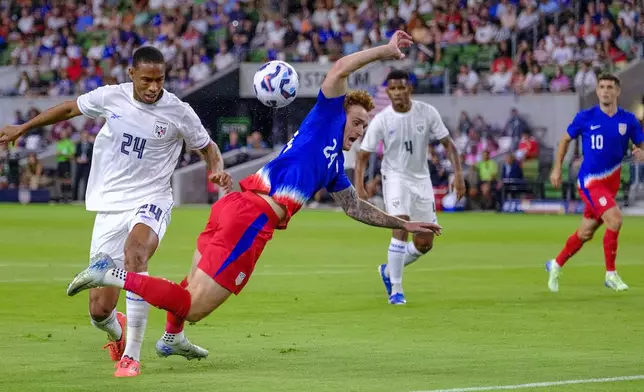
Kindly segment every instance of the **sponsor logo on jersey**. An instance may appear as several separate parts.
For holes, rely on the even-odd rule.
[[[620,134],[622,136],[626,134],[627,130],[627,124],[625,123],[619,123],[618,126],[618,130]]]
[[[601,127],[601,125],[591,125],[590,128],[591,131],[595,130]]]
[[[420,123],[416,125],[416,131],[421,134],[425,132],[425,124],[421,123]]]
[[[158,139],[163,139],[166,135],[168,131],[169,126],[168,122],[157,119],[154,124],[154,136]]]

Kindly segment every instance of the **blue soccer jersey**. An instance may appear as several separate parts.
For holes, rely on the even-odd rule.
[[[347,189],[351,184],[344,172],[344,164],[343,147],[346,116],[344,109],[344,96],[329,99],[320,91],[317,102],[302,123],[299,129],[278,156],[258,171],[240,182],[242,189],[266,194],[287,208],[287,217],[279,228],[284,229],[292,216],[316,193],[324,187],[331,193]]]
[[[602,111],[598,106],[579,112],[567,129],[569,136],[574,139],[581,136],[583,152],[583,160],[578,177],[579,185],[582,189],[590,187],[597,183],[603,183],[612,184],[619,183],[621,163],[628,149],[630,140],[637,145],[644,142],[644,134],[637,118],[631,113],[619,107],[614,116],[609,116]]]

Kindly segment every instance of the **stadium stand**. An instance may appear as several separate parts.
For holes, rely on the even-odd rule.
[[[403,64],[412,74],[417,92],[463,95],[482,94],[521,94],[593,90],[598,72],[622,68],[628,61],[641,57],[644,38],[644,12],[629,1],[510,0],[484,1],[405,0],[391,1],[370,0],[260,1],[111,0],[97,1],[45,1],[9,1],[0,6],[0,64],[17,69],[15,84],[0,91],[5,96],[74,96],[102,85],[123,82],[133,50],[143,45],[154,45],[162,50],[170,65],[166,87],[171,91],[180,92],[239,62],[261,62],[274,59],[325,64],[361,49],[386,42],[395,30],[401,28],[409,31],[417,43]],[[485,152],[498,162],[501,171],[515,164],[521,165],[523,180],[515,191],[528,183],[543,181],[551,158],[551,149],[544,149],[538,134],[544,130],[534,129],[515,112],[505,126],[487,124],[481,115],[471,119],[465,112],[458,126],[452,131],[467,165],[472,168],[472,184],[479,183],[476,168]],[[80,124],[65,123],[32,134],[17,144],[23,154],[40,151],[49,144],[59,142],[61,133],[67,132],[76,144],[83,130],[91,136],[97,133],[103,123],[89,119]],[[21,170],[10,164],[14,151],[0,151],[0,186],[19,186]],[[440,148],[429,147],[434,175],[449,173],[450,168]],[[266,143],[254,133],[245,143],[231,139],[221,149],[231,150],[244,145],[266,148]],[[542,147],[536,156],[520,156],[522,136]],[[37,108],[26,109],[15,114],[14,124],[19,124],[37,113]],[[389,104],[384,89],[375,91],[376,112]],[[183,167],[199,161],[198,155],[186,153],[178,166]],[[545,186],[532,192],[536,195],[556,196],[560,191]],[[498,184],[513,182],[499,173]]]

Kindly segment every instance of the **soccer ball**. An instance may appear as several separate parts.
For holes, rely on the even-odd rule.
[[[293,67],[287,63],[282,61],[271,61],[261,66],[255,74],[253,81],[254,89],[257,99],[265,105],[274,108],[281,108],[290,104],[296,97],[299,85],[298,75]]]

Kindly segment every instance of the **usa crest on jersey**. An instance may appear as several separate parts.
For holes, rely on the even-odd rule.
[[[622,136],[626,134],[627,130],[627,124],[625,123],[619,123],[618,126],[618,130],[620,134]]]
[[[425,132],[425,124],[423,123],[419,123],[417,124],[416,125],[416,131],[421,134]]]
[[[154,135],[157,139],[161,139],[165,137],[168,131],[169,126],[168,122],[157,119],[154,124]]]

